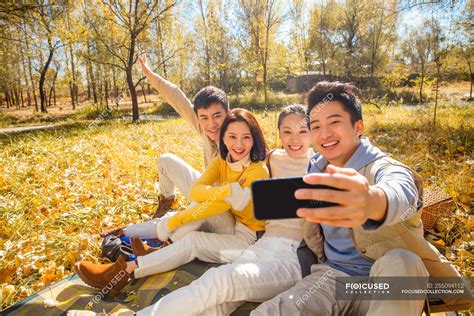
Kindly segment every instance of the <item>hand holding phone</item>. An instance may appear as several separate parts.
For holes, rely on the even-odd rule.
[[[255,218],[259,220],[297,218],[296,210],[300,208],[321,208],[339,205],[338,204],[324,201],[310,200],[300,200],[295,198],[295,191],[302,188],[340,190],[340,189],[324,185],[313,185],[305,183],[302,177],[292,177],[290,178],[281,178],[260,180],[252,182],[252,198]]]

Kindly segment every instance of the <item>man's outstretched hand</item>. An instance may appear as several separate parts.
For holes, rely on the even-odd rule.
[[[145,54],[141,56],[140,56],[138,60],[140,65],[143,72],[147,77],[153,73],[153,71],[149,65],[148,62],[146,54]]]
[[[304,182],[311,184],[317,184],[326,185],[344,190],[340,191],[323,189],[300,189],[295,192],[295,198],[303,200],[318,200],[337,203],[338,206],[319,208],[301,208],[297,210],[298,216],[303,217],[310,221],[340,227],[357,227],[362,225],[369,219],[380,221],[384,219],[387,206],[385,194],[381,189],[369,185],[367,179],[355,170],[350,168],[340,168],[333,165],[328,165],[327,169],[327,173],[311,173],[304,176]]]

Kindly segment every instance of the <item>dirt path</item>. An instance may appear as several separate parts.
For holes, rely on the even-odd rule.
[[[44,130],[57,129],[65,126],[65,124],[58,124],[54,125],[45,125],[31,126],[19,127],[1,128],[0,130],[0,134],[8,135],[9,134],[14,134],[33,131],[40,130]]]

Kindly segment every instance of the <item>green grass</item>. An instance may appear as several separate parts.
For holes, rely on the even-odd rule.
[[[158,196],[156,162],[159,153],[169,152],[179,155],[197,169],[203,169],[202,149],[199,137],[181,118],[134,124],[125,121],[107,120],[91,128],[86,124],[57,130],[34,132],[0,139],[2,150],[0,154],[0,265],[0,287],[2,291],[2,309],[72,272],[71,265],[81,259],[100,261],[100,241],[98,234],[103,228],[148,220],[154,211]],[[467,274],[472,274],[472,247],[468,243],[472,238],[466,217],[473,212],[473,143],[474,135],[472,107],[440,107],[438,126],[435,130],[431,124],[432,108],[409,109],[398,107],[378,109],[369,105],[365,110],[366,133],[372,142],[414,168],[424,177],[426,186],[438,186],[454,197],[457,205],[456,215],[441,223],[440,232],[448,250],[447,255]],[[257,114],[271,148],[279,147],[276,125],[277,112],[264,111]],[[180,196],[178,207],[185,207],[186,201]]]

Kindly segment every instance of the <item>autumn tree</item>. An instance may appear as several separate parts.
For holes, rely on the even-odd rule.
[[[214,0],[198,0],[195,4],[197,14],[194,23],[194,31],[192,35],[194,39],[193,55],[196,56],[195,64],[198,71],[200,85],[216,85],[226,90],[229,88],[230,77],[233,72],[234,59],[233,54],[234,49],[228,26],[226,22],[229,18],[229,4]]]
[[[290,3],[289,10],[291,20],[293,27],[290,32],[291,36],[291,43],[295,50],[299,66],[301,70],[309,71],[311,67],[310,42],[308,19],[309,14],[306,1],[302,0],[295,0]]]
[[[99,59],[95,59],[96,63],[101,63],[116,67],[126,73],[126,80],[132,103],[132,116],[134,121],[139,120],[139,112],[136,88],[143,78],[136,80],[134,78],[134,67],[140,54],[138,47],[141,37],[145,35],[151,24],[155,23],[167,11],[174,6],[174,2],[168,3],[164,1],[156,0],[151,1],[127,0],[113,1],[103,0],[99,5],[87,7],[87,10],[90,15],[87,20],[93,32],[98,44],[97,48],[109,54],[114,57],[114,61],[102,61]],[[113,30],[115,31],[112,37],[110,33]]]
[[[427,73],[427,68],[428,64],[431,60],[432,56],[432,51],[433,49],[431,39],[431,35],[426,28],[416,28],[411,31],[409,35],[404,41],[402,45],[403,49],[403,54],[406,58],[411,66],[415,71],[419,72],[418,84],[419,90],[419,97],[420,103],[423,103],[423,89],[425,84]]]
[[[330,74],[335,74],[339,71],[338,60],[338,56],[341,50],[339,45],[340,37],[338,34],[338,30],[342,14],[341,5],[332,0],[326,3],[316,4],[310,13],[309,32],[309,47],[310,55],[314,56],[317,68],[323,75]]]
[[[263,87],[265,104],[268,105],[268,87],[269,63],[274,52],[272,49],[276,40],[278,30],[284,19],[280,1],[276,0],[253,1],[247,0],[240,0],[237,13],[238,20],[241,25],[241,32],[239,35],[239,40],[241,48],[241,52],[249,66],[251,71],[256,75],[257,81],[261,80]]]
[[[374,79],[377,72],[383,69],[390,60],[390,56],[396,42],[396,36],[397,14],[393,13],[397,6],[397,1],[392,0],[390,1],[377,1],[366,3],[365,10],[371,13],[364,22],[364,30],[362,33],[363,56],[364,60],[363,64],[368,66],[368,73],[371,79]]]

